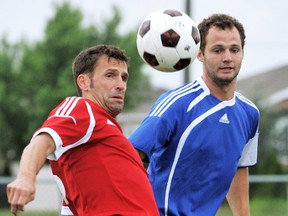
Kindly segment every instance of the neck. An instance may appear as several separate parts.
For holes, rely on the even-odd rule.
[[[230,82],[228,83],[227,81],[226,83],[222,82],[216,82],[212,80],[207,77],[203,76],[203,79],[205,83],[209,89],[211,94],[217,98],[222,101],[229,100],[230,100],[234,97],[234,93],[236,85],[236,78]]]

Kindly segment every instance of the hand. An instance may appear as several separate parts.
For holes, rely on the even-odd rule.
[[[11,206],[10,210],[13,215],[16,216],[18,215],[18,211],[24,211],[24,205],[33,200],[34,200],[35,196],[35,183],[32,179],[21,177],[23,178],[19,177],[18,178],[9,184],[7,186],[7,194],[8,202]]]

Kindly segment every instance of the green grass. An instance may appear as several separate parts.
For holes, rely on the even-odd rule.
[[[259,198],[251,200],[250,204],[251,216],[272,216],[270,215],[277,216],[288,216],[288,207],[287,202],[285,199]],[[59,216],[59,212],[22,212],[18,215],[21,216]],[[221,207],[217,214],[217,216],[232,216],[232,214],[226,202]],[[1,214],[1,216],[9,216],[13,215],[8,211],[10,210],[0,210]]]
[[[20,216],[59,216],[59,212],[21,212],[17,215]],[[1,216],[12,216],[12,215],[9,210],[4,210],[3,213],[1,209],[0,212],[1,210]]]
[[[261,198],[254,199],[250,201],[250,206],[251,216],[272,216],[270,215],[277,216],[288,216],[288,210],[287,201],[283,199],[262,198]],[[232,216],[232,214],[227,204],[225,202],[221,207],[217,214],[217,216]]]

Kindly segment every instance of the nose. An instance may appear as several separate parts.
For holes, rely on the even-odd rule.
[[[232,61],[232,55],[230,51],[231,50],[226,50],[223,55],[223,61]]]
[[[127,82],[122,79],[122,77],[118,78],[117,81],[116,88],[120,90],[126,90]]]

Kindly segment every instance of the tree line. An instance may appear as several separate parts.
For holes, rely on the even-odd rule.
[[[149,89],[150,85],[148,78],[142,72],[143,60],[138,56],[136,45],[136,30],[122,34],[117,31],[122,18],[120,11],[115,7],[112,9],[113,15],[111,19],[102,21],[101,24],[93,23],[87,26],[83,26],[83,13],[77,8],[72,7],[68,2],[59,5],[55,5],[55,14],[47,22],[43,39],[31,43],[24,39],[15,44],[10,44],[5,37],[1,38],[0,45],[0,144],[0,175],[9,175],[8,167],[10,162],[14,160],[19,160],[24,147],[26,146],[35,130],[40,127],[42,123],[46,118],[50,110],[63,100],[66,96],[76,95],[72,74],[72,63],[76,55],[83,49],[98,44],[112,44],[124,49],[127,55],[131,57],[129,64],[129,79],[125,101],[125,111],[137,106],[144,97],[142,93],[144,89]]]

